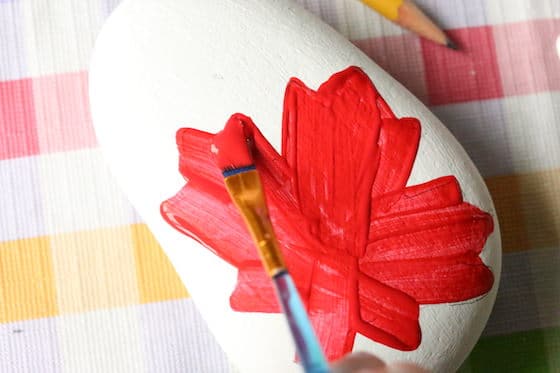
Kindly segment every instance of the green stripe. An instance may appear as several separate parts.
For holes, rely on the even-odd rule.
[[[503,372],[560,372],[560,328],[548,328],[550,329],[535,330],[506,335],[483,337],[477,344],[471,354],[459,370],[460,373],[481,372],[492,372],[496,373]]]

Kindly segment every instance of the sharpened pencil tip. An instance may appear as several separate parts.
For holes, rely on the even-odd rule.
[[[459,50],[459,48],[457,44],[451,40],[452,39],[447,38],[446,45],[449,48],[455,50]]]

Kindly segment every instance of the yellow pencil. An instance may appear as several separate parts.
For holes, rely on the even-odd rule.
[[[458,49],[457,45],[435,24],[415,5],[410,0],[360,0],[365,4],[375,10],[388,19],[405,28],[427,39],[439,44],[444,45],[452,49]]]

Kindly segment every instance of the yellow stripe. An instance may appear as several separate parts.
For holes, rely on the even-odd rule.
[[[371,8],[375,10],[390,20],[394,21],[398,19],[399,9],[404,0],[362,0],[362,2]]]
[[[135,248],[136,266],[140,295],[140,302],[145,303],[163,301],[184,298],[188,297],[189,295],[169,260],[145,224],[137,224],[130,227]]]
[[[0,324],[22,320],[54,316],[58,314],[56,295],[52,264],[51,252],[48,237],[41,237],[14,241],[0,242]]]
[[[527,174],[502,176],[487,178],[486,182],[494,201],[497,210],[502,236],[503,252],[512,252],[532,249],[552,247],[560,247],[560,170],[551,170]]]
[[[29,319],[54,316],[60,313],[77,312],[133,304],[171,300],[188,297],[187,292],[166,256],[145,225],[140,224],[128,226],[12,241],[0,242],[0,323]],[[486,179],[496,207],[500,222],[504,252],[510,252],[560,246],[560,169],[527,174],[492,177]]]
[[[140,299],[135,266],[134,249],[128,225],[85,231],[57,234],[49,237],[52,253],[58,304],[60,314],[77,313],[86,312],[92,310],[119,307],[138,304]]]
[[[148,228],[142,224],[60,234],[20,240],[0,242],[0,323],[54,316],[61,314],[77,313],[116,307],[185,298],[189,295],[170,262]]]

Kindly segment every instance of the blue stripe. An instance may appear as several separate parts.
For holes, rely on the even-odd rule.
[[[251,166],[246,166],[233,169],[224,170],[223,172],[223,176],[226,177],[232,176],[238,174],[249,171],[255,170],[257,168],[253,165],[249,165]]]

